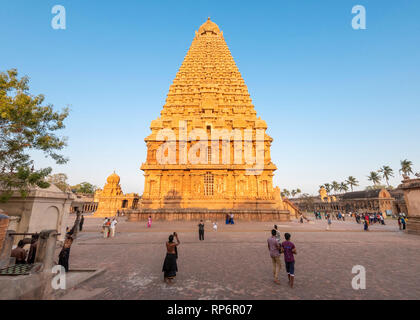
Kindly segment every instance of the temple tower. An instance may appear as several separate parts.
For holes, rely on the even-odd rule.
[[[165,103],[159,117],[151,122],[151,133],[145,140],[147,147],[147,160],[141,167],[145,175],[144,192],[137,211],[130,216],[130,220],[145,219],[149,215],[153,215],[155,219],[223,219],[227,212],[236,213],[237,219],[256,220],[289,220],[289,211],[285,210],[278,188],[273,188],[273,176],[276,166],[271,162],[270,151],[272,138],[264,132],[267,128],[266,122],[257,116],[246,85],[235,63],[219,27],[209,19],[196,32],[189,50],[171,86]]]

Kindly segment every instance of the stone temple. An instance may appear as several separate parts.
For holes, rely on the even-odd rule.
[[[287,201],[282,201],[279,188],[273,187],[273,176],[276,166],[271,162],[270,149],[273,139],[265,133],[268,125],[256,113],[246,85],[235,63],[219,27],[209,19],[196,32],[190,48],[171,86],[165,103],[159,117],[151,122],[151,133],[145,140],[147,147],[147,160],[141,167],[145,175],[144,192],[137,210],[133,210],[129,217],[131,221],[147,219],[150,214],[154,219],[175,220],[205,219],[220,220],[225,218],[226,213],[235,213],[235,219],[245,220],[272,221],[289,220],[291,214],[295,214],[296,207]],[[170,154],[174,156],[172,161],[161,161]],[[259,162],[259,170],[255,170]]]

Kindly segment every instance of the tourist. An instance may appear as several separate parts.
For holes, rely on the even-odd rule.
[[[331,219],[331,215],[328,213],[326,213],[327,225],[327,230],[331,230],[330,229],[332,223]]]
[[[406,229],[406,220],[405,216],[402,216],[401,219],[401,223],[403,231],[404,230]]]
[[[105,218],[102,225],[102,233],[105,233],[105,226],[108,220],[108,219],[106,216]]]
[[[104,234],[104,238],[108,238],[109,237],[110,227],[111,224],[110,219],[106,218],[104,222],[103,229]]]
[[[303,224],[303,216],[304,215],[300,214],[299,222]]]
[[[279,231],[278,230],[278,226],[276,225],[274,225],[274,229],[276,232],[276,237],[277,241],[279,244],[280,246],[281,244],[281,235]]]
[[[70,249],[73,242],[73,237],[71,236],[67,236],[64,242],[62,249],[59,254],[59,260],[58,264],[64,267],[65,271],[68,272],[69,270],[69,263]]]
[[[226,214],[226,218],[225,216],[226,220],[226,224],[229,224],[230,222],[230,218],[229,214]]]
[[[23,240],[20,240],[18,243],[17,247],[11,251],[11,257],[14,257],[16,260],[15,264],[26,264],[26,259],[27,253],[25,249],[23,249],[25,244]]]
[[[218,227],[217,222],[213,222],[213,230],[216,231],[218,230]]]
[[[82,231],[83,226],[84,222],[84,215],[82,215],[79,223],[79,231]]]
[[[282,250],[284,254],[284,258],[286,267],[286,271],[288,274],[288,278],[290,287],[293,288],[295,275],[294,272],[294,267],[295,263],[294,254],[297,254],[296,248],[294,244],[290,241],[291,236],[289,233],[285,233],[285,241],[281,245]]]
[[[278,284],[280,284],[279,279],[279,272],[281,268],[280,255],[281,246],[278,242],[276,236],[277,231],[274,228],[271,232],[271,237],[267,239],[268,248],[269,252],[272,262],[273,272],[274,282]]]
[[[232,212],[230,215],[230,224],[234,224],[234,215]]]
[[[174,232],[174,233],[170,235],[168,241],[166,242],[166,246],[167,252],[162,269],[162,272],[164,272],[164,281],[169,284],[171,284],[173,279],[176,277],[176,272],[178,271],[177,264],[177,247],[180,243],[178,236],[176,232]],[[175,243],[173,242],[174,238],[175,237],[177,242]]]
[[[401,219],[401,215],[398,216],[398,220],[399,230],[403,229],[402,228]]]
[[[120,214],[120,211],[118,209],[117,211],[117,215],[119,218]]]
[[[150,216],[148,217],[147,228],[150,228],[152,224],[152,217]]]
[[[364,231],[369,231],[369,222],[366,220],[364,220]]]
[[[110,224],[109,228],[110,230],[110,236],[111,238],[115,237],[115,232],[116,226],[118,222],[116,218],[114,217],[111,223]]]
[[[202,240],[204,240],[204,225],[203,220],[200,220],[200,223],[198,224],[199,232],[199,238],[200,242]]]
[[[27,262],[29,264],[33,264],[35,261],[36,254],[38,243],[39,236],[40,235],[36,234],[32,236],[31,243],[28,255]]]
[[[380,221],[382,225],[386,225],[385,224],[384,218],[382,212],[379,217]]]

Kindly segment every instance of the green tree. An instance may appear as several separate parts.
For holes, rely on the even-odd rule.
[[[333,181],[331,184],[331,187],[334,191],[336,194],[340,189],[340,185],[337,181]]]
[[[373,182],[373,183],[375,186],[379,184],[381,180],[381,178],[378,172],[374,171],[373,171],[367,176],[369,181]]]
[[[353,187],[358,186],[359,186],[359,182],[355,177],[351,176],[349,176],[346,181],[346,182],[350,187],[353,193]]]
[[[385,165],[381,167],[378,172],[381,173],[383,178],[385,179],[387,186],[389,186],[389,178],[394,176],[393,171],[394,170],[390,167]]]
[[[90,184],[92,183],[87,182],[83,182],[81,183],[71,187],[71,190],[76,193],[80,193],[91,194],[95,193],[95,191],[97,188],[97,186]]]
[[[70,187],[67,181],[68,178],[66,174],[62,173],[57,173],[59,174],[55,174],[49,175],[46,179],[46,181],[51,184],[53,184],[58,187],[61,191],[65,192],[70,191]]]
[[[281,192],[282,197],[289,197],[290,195],[290,191],[286,189],[282,189],[284,190]]]
[[[330,192],[332,187],[331,188],[331,184],[327,183],[325,183],[324,186],[327,193],[328,195],[329,193]]]
[[[400,175],[402,173],[408,176],[411,174],[413,174],[412,167],[412,162],[406,159],[400,161],[401,169],[399,171]]]
[[[13,190],[19,190],[22,196],[26,196],[30,187],[37,186],[45,189],[49,184],[44,180],[51,172],[51,168],[47,168],[35,170],[28,152],[36,150],[42,151],[46,156],[52,158],[58,164],[65,164],[68,160],[58,153],[66,144],[66,138],[55,135],[56,131],[64,128],[64,121],[68,115],[68,109],[65,108],[62,112],[55,112],[52,105],[44,103],[44,95],[35,95],[29,94],[29,77],[19,78],[16,68],[4,72],[0,73],[0,179],[1,190],[0,201],[7,201],[13,193]]]
[[[348,184],[345,182],[341,182],[339,188],[341,192],[347,192],[349,188],[348,189]]]

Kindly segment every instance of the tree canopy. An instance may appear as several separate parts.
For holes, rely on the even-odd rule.
[[[16,68],[0,73],[0,182],[0,201],[7,201],[15,190],[19,190],[24,197],[27,193],[30,187],[37,186],[46,189],[50,184],[44,180],[51,172],[51,168],[43,168],[35,170],[33,163],[28,152],[35,150],[42,151],[46,157],[50,157],[58,164],[64,164],[69,160],[57,152],[66,146],[66,138],[58,136],[54,133],[64,128],[64,121],[68,115],[68,109],[64,108],[61,112],[54,111],[53,105],[44,103],[45,98],[42,94],[32,95],[29,91],[29,78],[25,76],[19,78]]]

